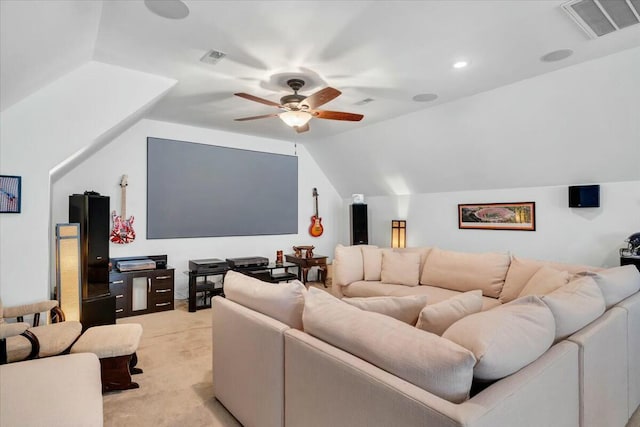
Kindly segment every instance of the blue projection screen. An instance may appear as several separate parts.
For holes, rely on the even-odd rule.
[[[148,137],[147,142],[147,239],[231,236],[298,234],[298,157],[292,156]]]

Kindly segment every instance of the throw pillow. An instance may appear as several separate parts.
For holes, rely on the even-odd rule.
[[[441,336],[452,324],[468,315],[476,313],[481,311],[483,303],[482,294],[480,290],[466,292],[435,304],[424,307],[420,313],[415,327]]]
[[[542,297],[543,302],[549,307],[554,316],[556,327],[555,340],[559,341],[579,330],[603,314],[605,310],[605,301],[600,289],[592,277],[581,277],[575,280]]]
[[[599,287],[605,299],[606,309],[610,308],[619,302],[636,292],[640,289],[640,273],[634,265],[626,265],[596,272],[589,271],[578,273],[579,276],[591,276]]]
[[[375,312],[389,316],[408,324],[415,325],[417,319],[420,312],[427,303],[427,297],[422,295],[407,296],[395,297],[391,296],[369,297],[343,298],[342,301],[366,311]]]
[[[306,295],[303,319],[305,332],[358,357],[439,397],[454,403],[460,403],[468,398],[472,380],[475,357],[471,352],[452,342],[381,314],[364,311],[343,302],[323,291],[311,287]]]
[[[570,279],[570,274],[566,271],[561,271],[545,266],[539,269],[529,280],[520,294],[519,297],[530,295],[539,295],[537,296],[545,295],[567,284]]]
[[[420,264],[420,253],[383,251],[382,256],[382,263],[381,280],[383,283],[404,285],[409,286],[416,286],[419,284]]]
[[[227,299],[235,302],[280,321],[293,328],[302,330],[302,314],[304,307],[304,296],[306,292],[305,286],[297,280],[288,283],[270,284],[234,271],[227,271],[224,281],[224,291]]]
[[[553,343],[555,335],[555,322],[552,312],[538,296],[526,296],[492,309],[467,316],[453,324],[442,336],[472,351],[478,361],[474,369],[474,377],[481,380],[496,380],[510,375],[539,358]]]
[[[362,252],[361,248],[358,246],[344,246],[339,244],[335,249],[333,267],[333,284],[337,286],[345,286],[356,281],[363,280],[364,276],[364,270]]]
[[[375,246],[363,246],[361,247],[364,265],[364,280],[369,281],[381,281],[382,249]]]

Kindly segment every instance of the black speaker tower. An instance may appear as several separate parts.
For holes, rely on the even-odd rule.
[[[368,232],[367,209],[367,204],[352,204],[350,207],[351,240],[351,244],[354,245],[368,244]]]

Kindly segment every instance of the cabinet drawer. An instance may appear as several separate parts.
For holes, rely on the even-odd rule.
[[[326,258],[321,258],[323,259],[307,259],[306,262],[307,266],[313,266],[322,265],[326,265]]]
[[[158,311],[173,310],[174,308],[174,303],[172,298],[170,301],[162,301],[154,300],[151,309],[154,311]]]

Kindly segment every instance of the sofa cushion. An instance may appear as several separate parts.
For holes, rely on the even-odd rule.
[[[366,311],[375,312],[389,316],[408,324],[415,325],[420,311],[424,308],[427,303],[427,297],[423,295],[414,295],[410,296],[395,297],[391,296],[371,297],[342,298],[342,301]]]
[[[333,284],[337,286],[343,286],[356,281],[364,279],[364,269],[362,251],[359,246],[344,246],[339,244],[337,245],[334,253],[333,268]]]
[[[519,296],[536,295],[540,296],[545,295],[567,284],[570,279],[570,274],[566,271],[561,271],[547,266],[543,266],[531,277],[521,292]]]
[[[463,292],[480,289],[485,296],[497,298],[502,288],[509,265],[509,254],[495,253],[467,253],[448,251],[437,248],[433,248],[426,260],[420,283],[424,285],[436,286]]]
[[[504,286],[500,294],[499,298],[502,303],[511,301],[517,298],[528,282],[531,278],[541,267],[546,266],[574,274],[583,271],[598,271],[602,268],[580,265],[576,265],[529,259],[512,256],[511,261],[505,280]]]
[[[605,302],[601,291],[592,277],[581,277],[569,283],[542,297],[543,302],[549,307],[554,316],[556,328],[555,340],[558,341],[567,337],[593,321],[603,314],[605,310]]]
[[[474,376],[481,380],[497,380],[513,373],[534,361],[539,357],[552,345],[555,335],[555,322],[552,312],[538,296],[527,296],[489,310],[467,316],[453,324],[442,336],[472,351],[478,361],[474,369]]]
[[[420,268],[420,253],[383,251],[382,254],[382,261],[381,280],[385,283],[396,284],[410,286],[416,286],[419,284]]]
[[[475,361],[473,353],[454,343],[384,315],[360,310],[335,298],[329,294],[317,289],[311,288],[306,297],[303,319],[305,332],[354,355],[374,365],[442,398],[455,403],[460,403],[468,398]]]
[[[400,253],[418,253],[420,256],[420,274],[422,274],[423,269],[427,259],[433,248],[431,247],[412,247],[408,248],[394,248],[393,251]]]
[[[480,312],[482,308],[482,292],[479,290],[462,293],[446,300],[424,307],[419,314],[418,320],[416,324],[418,328],[441,336],[452,324],[468,315]]]
[[[280,321],[293,328],[302,329],[302,314],[304,307],[304,296],[306,289],[302,283],[296,280],[288,283],[270,284],[234,271],[227,271],[224,282],[224,290],[226,297],[230,300]]]
[[[381,281],[382,255],[382,249],[375,246],[362,246],[361,250],[362,252],[364,268],[364,280],[371,281]]]
[[[578,273],[579,276],[589,276],[593,278],[603,294],[606,306],[606,309],[608,309],[629,296],[637,292],[640,288],[640,273],[634,265],[626,265],[596,272],[590,271]]]

